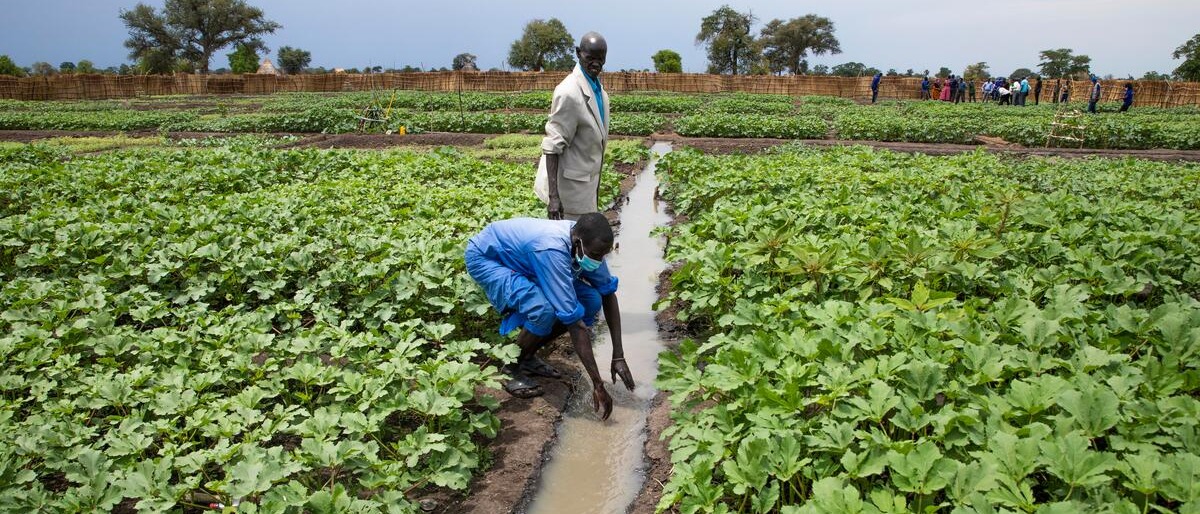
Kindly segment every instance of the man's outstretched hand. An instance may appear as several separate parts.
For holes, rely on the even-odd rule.
[[[617,377],[619,376],[624,385],[629,391],[633,391],[635,387],[635,384],[631,373],[624,359],[614,359],[612,362],[610,371],[611,371],[613,383],[617,384]]]
[[[612,400],[602,383],[597,383],[593,389],[593,407],[596,412],[600,414],[601,420],[607,420],[611,414],[612,408]]]

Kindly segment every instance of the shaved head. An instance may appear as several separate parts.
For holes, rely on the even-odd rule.
[[[591,31],[582,36],[579,43],[579,49],[594,50],[604,49],[606,52],[607,48],[607,44],[605,38],[597,32]]]
[[[588,32],[581,37],[579,45],[576,49],[577,58],[580,65],[587,74],[593,77],[597,77],[603,70],[608,50],[607,43],[603,36],[595,32]]]

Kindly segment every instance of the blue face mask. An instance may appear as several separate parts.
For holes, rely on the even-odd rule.
[[[591,272],[597,270],[601,265],[603,261],[597,261],[585,255],[580,257],[576,257],[577,262],[582,270],[586,272]]]
[[[596,270],[601,266],[602,262],[591,258],[581,251],[580,250],[579,255],[574,256],[581,270],[587,272],[591,272]]]

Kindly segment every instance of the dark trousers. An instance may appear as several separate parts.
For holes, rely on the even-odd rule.
[[[1034,95],[1035,97],[1035,106],[1039,104],[1040,100],[1041,92],[1040,90],[1036,90]]]
[[[1002,105],[1011,104],[1011,100],[1012,96],[1011,94],[1007,95],[1001,95],[999,101],[999,105]]]
[[[1124,102],[1119,110],[1119,112],[1127,112],[1130,106],[1131,106],[1131,102]]]
[[[1095,113],[1097,112],[1096,108],[1097,102],[1097,100],[1089,100],[1088,107],[1088,112],[1091,113]]]
[[[872,88],[872,97],[871,102],[874,103],[876,102],[878,91],[876,88]]]

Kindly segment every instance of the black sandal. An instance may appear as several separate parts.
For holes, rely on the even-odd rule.
[[[525,361],[519,361],[519,371],[533,375],[555,379],[561,378],[562,374],[558,370],[538,356],[535,355]]]
[[[504,383],[503,387],[506,392],[517,398],[526,399],[540,396],[544,393],[537,382],[528,376],[518,373],[513,373],[508,381]]]

